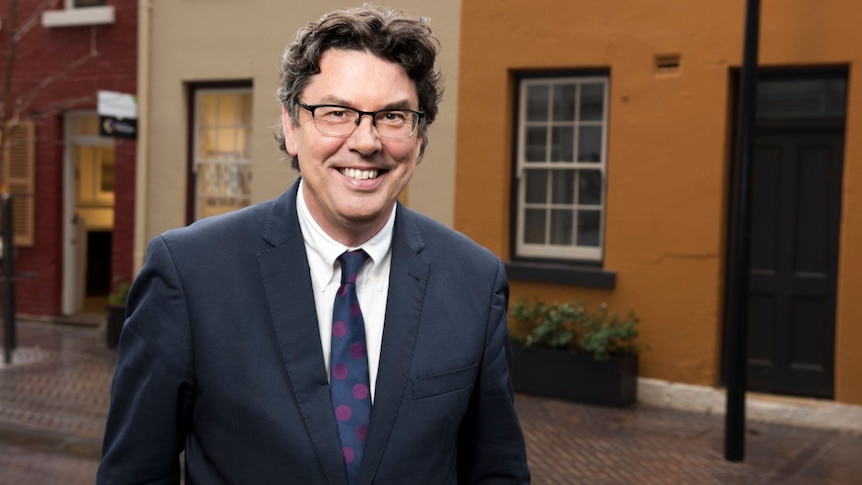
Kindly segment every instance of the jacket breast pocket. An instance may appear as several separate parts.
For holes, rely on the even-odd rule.
[[[468,367],[436,375],[414,378],[412,381],[412,391],[414,399],[421,399],[452,392],[471,387],[475,379],[476,369],[478,364],[474,363]]]

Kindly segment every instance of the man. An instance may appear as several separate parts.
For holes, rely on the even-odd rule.
[[[442,88],[435,64],[436,42],[425,22],[394,11],[364,8],[331,13],[301,30],[285,54],[279,95],[282,105],[280,144],[302,177],[278,199],[162,234],[151,242],[146,261],[132,289],[120,345],[98,483],[179,483],[179,454],[185,450],[186,484],[248,483],[371,484],[529,483],[524,443],[513,405],[506,315],[508,287],[500,260],[459,234],[398,204],[396,199],[411,178],[426,145],[427,127],[435,118]]]

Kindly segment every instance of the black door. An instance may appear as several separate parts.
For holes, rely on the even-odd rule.
[[[843,157],[843,131],[818,129],[810,126],[806,129],[794,128],[758,130],[753,160],[750,263],[748,362],[748,386],[751,390],[828,398],[833,397],[836,288]]]

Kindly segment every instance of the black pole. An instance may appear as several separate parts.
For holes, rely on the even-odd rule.
[[[2,237],[3,301],[4,350],[4,360],[7,365],[12,362],[12,353],[16,347],[15,307],[14,302],[15,297],[14,286],[14,269],[13,252],[14,248],[13,227],[13,203],[11,194],[2,194],[2,220],[3,224]]]
[[[730,290],[728,306],[728,331],[729,359],[727,369],[727,397],[725,421],[725,459],[731,461],[743,461],[745,452],[745,403],[747,352],[750,224],[750,184],[755,116],[760,10],[760,0],[746,0],[745,34],[743,60],[740,79],[740,95],[735,178],[734,183],[735,188],[732,220],[733,234],[731,253]]]

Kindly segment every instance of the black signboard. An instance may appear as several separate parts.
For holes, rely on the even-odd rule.
[[[100,116],[99,119],[100,135],[104,136],[133,139],[136,139],[137,133],[137,119],[124,119],[108,116]]]

